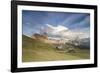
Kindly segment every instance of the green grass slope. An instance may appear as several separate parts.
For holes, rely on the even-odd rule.
[[[52,45],[45,43],[43,43],[43,42],[39,40],[33,39],[24,35],[22,37],[22,62],[30,62],[45,61],[49,61],[64,60],[74,60],[85,59],[89,59],[89,50],[82,50],[78,48],[76,49],[76,53],[69,53],[63,52],[59,52],[59,50],[58,50]]]

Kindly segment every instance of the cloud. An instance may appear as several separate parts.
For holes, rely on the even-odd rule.
[[[61,25],[55,26],[49,25],[51,24],[46,24],[47,28],[46,26],[45,30],[49,36],[50,37],[58,37],[56,38],[60,37],[59,38],[69,39],[73,40],[77,38],[77,37],[81,39],[84,38],[89,38],[89,33],[77,30],[74,31],[69,29],[66,27]]]
[[[49,33],[52,32],[50,33],[55,33],[56,34],[60,32],[67,31],[68,29],[68,28],[61,25],[55,26],[55,27],[49,24],[46,24],[47,28],[47,32]]]
[[[68,30],[68,28],[61,25],[59,25],[55,27],[49,24],[46,24],[48,27],[54,30],[59,31]]]
[[[69,25],[74,23],[74,24],[83,20],[85,20],[83,19],[90,15],[86,14],[78,14],[80,13],[76,14],[78,13],[74,14],[75,13],[72,14],[68,17],[62,22],[63,25],[66,24],[64,25],[68,24]]]
[[[81,39],[85,38],[89,38],[89,34],[87,32],[77,31],[73,31],[69,30],[68,32],[63,32],[62,31],[61,36],[68,39],[73,40],[77,38]]]
[[[71,27],[73,28],[77,28],[77,27],[81,28],[85,28],[90,27],[90,16],[88,16],[84,18],[85,19],[80,22],[76,23]]]

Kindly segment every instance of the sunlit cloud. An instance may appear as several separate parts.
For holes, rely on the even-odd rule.
[[[55,26],[55,27],[49,24],[45,24],[47,25],[49,30],[52,30],[57,33],[58,32],[67,31],[68,29],[68,28],[61,25]]]
[[[80,39],[85,38],[89,38],[89,34],[86,32],[81,31],[77,30],[75,31],[71,30],[64,26],[59,25],[57,26],[53,26],[49,24],[45,24],[47,25],[47,29],[46,27],[45,30],[49,35],[51,37],[52,36],[59,36],[61,38],[69,39],[73,40],[77,38],[78,37]],[[58,38],[59,37],[57,37],[57,38]]]

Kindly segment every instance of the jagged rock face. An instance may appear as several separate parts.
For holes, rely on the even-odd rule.
[[[43,38],[45,40],[46,39],[47,41],[48,37],[48,36],[35,33],[32,37],[33,38],[42,40]]]

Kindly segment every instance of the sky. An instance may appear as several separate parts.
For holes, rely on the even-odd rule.
[[[37,11],[23,10],[22,13],[22,28],[23,34],[31,37],[34,33],[39,33],[39,34],[43,32],[46,32],[47,33],[49,37],[65,37],[63,38],[69,37],[73,38],[77,36],[78,35],[82,37],[89,37],[90,31],[90,14],[88,13],[82,13],[66,12],[58,12],[42,11]]]

